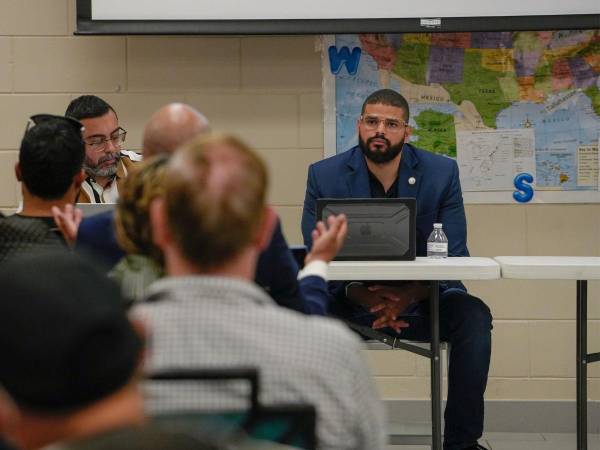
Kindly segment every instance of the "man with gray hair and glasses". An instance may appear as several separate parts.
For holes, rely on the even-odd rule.
[[[132,151],[121,150],[126,136],[126,130],[119,126],[118,118],[114,108],[97,96],[91,95],[83,95],[73,100],[68,106],[65,115],[81,121],[85,128],[83,137],[85,144],[85,155],[84,166],[87,176],[81,187],[81,191],[78,202],[83,203],[117,203],[119,187],[135,163],[142,160],[140,155]]]

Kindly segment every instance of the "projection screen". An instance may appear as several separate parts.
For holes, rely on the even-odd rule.
[[[363,0],[305,0],[294,2],[270,0],[221,0],[217,1],[197,0],[77,0],[77,34],[316,34],[369,32],[478,31],[600,28],[600,0],[527,0],[507,0],[490,2],[485,0],[464,0],[459,3],[442,0],[427,1],[381,0],[374,2]]]

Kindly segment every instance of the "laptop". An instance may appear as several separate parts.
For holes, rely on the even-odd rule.
[[[320,198],[317,202],[317,219],[325,221],[329,215],[345,214],[348,221],[348,234],[343,246],[334,260],[414,260],[416,256],[416,198],[402,198],[386,199],[376,198],[354,199],[342,199]]]

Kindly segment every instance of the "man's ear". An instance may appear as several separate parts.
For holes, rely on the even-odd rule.
[[[17,162],[14,167],[16,179],[20,182],[22,181],[22,176],[21,171],[20,164],[21,163]]]
[[[166,246],[171,242],[171,238],[166,213],[166,204],[164,198],[158,197],[151,202],[149,211],[152,240],[155,245],[164,252]]]
[[[409,139],[412,134],[412,127],[407,125],[405,131],[404,139],[404,143],[408,143],[409,141]]]
[[[270,243],[277,220],[277,215],[271,206],[267,206],[265,209],[262,222],[259,228],[255,242],[258,249],[262,251],[267,248]]]

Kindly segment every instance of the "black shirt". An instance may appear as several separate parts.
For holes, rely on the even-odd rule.
[[[371,171],[367,169],[369,177],[369,184],[370,188],[371,198],[398,198],[398,175],[386,193],[385,189],[382,184],[377,178]]]
[[[68,248],[62,235],[56,226],[52,217],[32,217],[15,214],[11,216],[0,218],[0,261],[27,252],[52,250]]]

